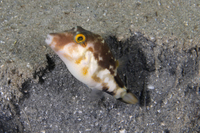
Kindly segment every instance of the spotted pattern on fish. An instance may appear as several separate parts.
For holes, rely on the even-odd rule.
[[[88,67],[83,67],[82,70],[83,75],[87,75],[88,71]]]
[[[92,89],[96,89],[101,90],[127,103],[134,104],[138,102],[137,98],[132,93],[128,92],[122,81],[117,73],[117,67],[119,66],[119,62],[114,58],[108,46],[102,37],[99,35],[86,30],[79,26],[70,29],[61,33],[50,33],[47,37],[46,42],[64,62],[69,70],[72,74],[72,75]]]

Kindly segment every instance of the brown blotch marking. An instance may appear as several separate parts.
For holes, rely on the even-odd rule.
[[[81,46],[85,48],[87,45],[86,41],[85,43],[81,43]]]
[[[108,91],[108,88],[107,87],[103,87],[102,90],[106,92]]]
[[[112,73],[110,74],[114,74],[116,72],[114,71],[116,68],[116,62],[111,52],[108,51],[110,51],[109,48],[105,42],[103,43],[102,44],[102,39],[100,35],[94,34],[89,35],[91,36],[87,36],[87,40],[91,43],[93,43],[94,47],[94,56],[97,61],[99,66],[101,66],[104,70],[105,68],[107,69]],[[113,69],[110,69],[109,66],[112,65],[113,67]],[[102,57],[102,60],[99,60],[99,56]]]
[[[94,51],[92,47],[90,47],[86,50],[93,52]]]
[[[122,88],[124,87],[124,85],[120,78],[118,74],[116,74],[118,75],[114,77],[115,80],[118,86]]]
[[[101,79],[99,77],[98,78],[96,74],[93,74],[92,77],[93,80],[99,83],[100,81],[101,83]]]
[[[63,49],[64,46],[72,42],[74,42],[73,39],[73,34],[67,34],[67,35],[63,33],[50,33],[51,36],[53,36],[53,38],[52,42],[55,43],[56,43],[55,48],[56,51],[60,51],[58,50]]]
[[[108,90],[108,83],[102,83],[103,88],[102,89],[103,91],[106,87]]]
[[[114,71],[115,66],[110,65],[109,68],[110,71]]]
[[[103,91],[113,96],[114,95],[116,94],[116,89],[113,90],[115,91],[110,92],[109,89],[110,88],[106,85],[109,83],[102,83],[103,89],[102,87],[102,91]]]
[[[113,96],[114,95],[117,93],[113,92],[109,92],[107,87],[103,87],[102,90],[107,93]]]
[[[83,75],[87,75],[88,71],[88,67],[83,67],[82,70]]]

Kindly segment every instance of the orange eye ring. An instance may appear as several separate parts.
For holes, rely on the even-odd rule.
[[[81,34],[77,34],[75,37],[75,39],[76,43],[77,43],[81,44],[85,42],[86,38],[85,35]]]

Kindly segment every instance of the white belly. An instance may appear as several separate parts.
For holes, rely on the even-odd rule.
[[[74,77],[80,81],[85,84],[89,87],[93,89],[93,88],[97,89],[101,89],[102,88],[101,83],[96,82],[92,77],[93,74],[97,72],[98,66],[97,62],[94,57],[92,53],[89,51],[88,50],[85,54],[85,58],[84,59],[80,61],[81,62],[77,64],[75,60],[73,61],[71,61],[66,58],[61,54],[58,54],[59,56],[63,61],[66,65],[68,69]]]

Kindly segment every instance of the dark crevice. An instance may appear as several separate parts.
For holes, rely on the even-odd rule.
[[[150,96],[150,92],[145,90],[144,88],[141,92],[141,94],[139,98],[140,104],[139,102],[140,106],[149,106],[151,101],[150,98],[151,100]]]
[[[128,61],[127,62],[127,63],[122,69],[118,70],[118,73],[120,78],[127,88],[129,90],[135,93],[139,98],[140,107],[141,106],[149,105],[151,101],[150,100],[150,92],[146,90],[148,88],[144,88],[143,84],[146,84],[147,81],[144,79],[148,78],[149,73],[155,71],[155,63],[153,49],[155,47],[155,43],[150,41],[144,37],[143,36],[142,34],[138,33],[138,35],[134,35],[129,38],[125,41],[117,41],[117,38],[114,36],[109,36],[106,40],[106,41],[110,48],[113,54],[116,59],[123,58],[123,56],[126,56]],[[147,46],[142,44],[146,44],[146,43],[150,44]]]
[[[55,63],[53,59],[47,54],[46,53],[47,62],[48,64],[46,68],[50,71],[52,71],[55,67]]]
[[[169,133],[171,132],[167,129],[165,129],[164,131],[165,133]]]
[[[22,84],[22,89],[21,87],[20,92],[22,92],[23,96],[20,100],[22,101],[26,98],[29,98],[30,96],[30,95],[29,91],[31,87],[31,82],[33,82],[29,79],[27,80]]]
[[[39,79],[39,83],[41,84],[45,82],[44,81],[43,77],[45,74],[46,73],[52,71],[55,67],[55,63],[53,59],[47,54],[46,55],[47,62],[48,66],[47,64],[46,68],[40,68],[40,70],[39,71],[35,71],[35,74],[34,72],[33,76],[35,80],[38,76]]]

